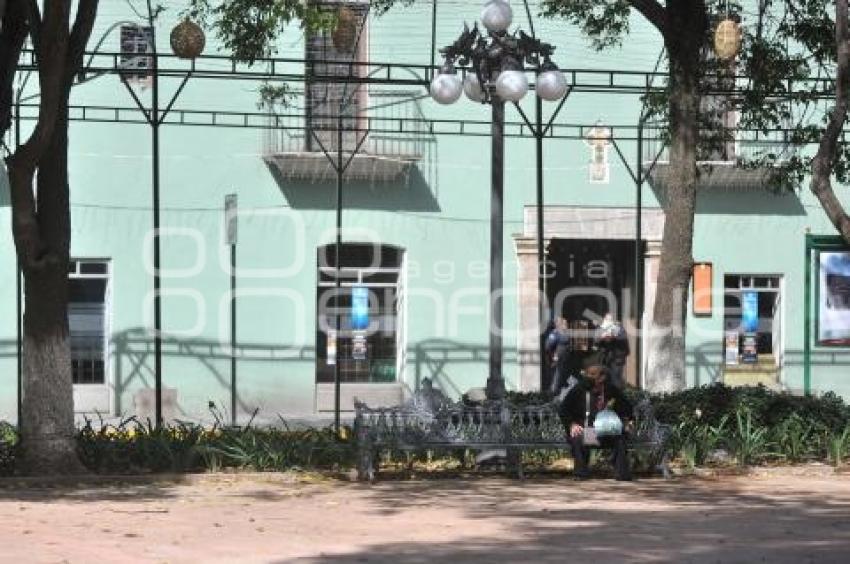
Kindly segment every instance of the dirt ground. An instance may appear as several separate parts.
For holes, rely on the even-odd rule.
[[[522,482],[495,477],[380,482],[375,485],[293,478],[285,475],[209,475],[170,480],[51,487],[18,481],[0,481],[0,562],[122,563],[126,562],[183,563],[265,563],[288,562],[340,564],[355,563],[432,564],[447,562],[758,562],[850,562],[850,474],[836,474],[826,468],[796,468],[719,478],[646,479],[627,484],[600,479],[577,483],[564,476],[534,477]]]

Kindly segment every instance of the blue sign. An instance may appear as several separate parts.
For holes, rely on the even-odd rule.
[[[369,325],[369,292],[368,288],[361,286],[354,286],[352,290],[351,328],[354,330],[366,330]]]
[[[742,328],[744,333],[754,333],[758,331],[759,322],[758,303],[758,292],[746,291],[742,293]]]

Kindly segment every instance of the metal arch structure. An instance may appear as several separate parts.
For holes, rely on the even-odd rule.
[[[119,77],[132,96],[136,106],[71,105],[69,121],[82,122],[145,124],[153,129],[152,149],[155,164],[159,155],[159,127],[165,125],[263,129],[287,129],[280,119],[285,115],[254,112],[182,109],[174,106],[189,79],[305,82],[310,81],[382,86],[405,86],[426,89],[439,67],[432,65],[373,62],[350,62],[348,75],[293,72],[293,68],[305,69],[305,58],[258,58],[251,66],[227,56],[205,55],[188,61],[172,55],[154,52],[144,55],[152,61],[151,73],[155,92],[150,110],[146,108],[128,85],[125,76],[128,71],[121,64],[122,53],[86,52],[86,61],[79,73],[81,83],[95,76],[113,75]],[[567,68],[562,70],[567,76],[571,94],[580,93],[639,95],[663,91],[667,73],[626,70]],[[482,120],[379,118],[366,116],[363,128],[345,128],[345,132],[374,133],[405,133],[412,127],[425,125],[429,135],[491,136],[491,122]],[[544,139],[583,140],[596,124],[556,123],[560,105],[545,126],[539,109],[532,123],[517,105],[523,121],[505,122],[504,137],[536,139],[540,156]],[[813,98],[833,98],[835,84],[829,79],[814,78],[802,81],[788,81],[788,92],[805,92]],[[665,141],[659,137],[647,137],[640,122],[637,127],[632,125],[608,125],[616,141]],[[38,105],[17,99],[15,103],[16,137],[20,136],[18,128],[21,121],[36,120]],[[165,108],[159,108],[159,78],[179,78],[180,84]],[[33,50],[23,50],[17,71],[30,71],[38,69]],[[159,198],[158,165],[154,164],[154,224],[158,228]],[[735,82],[735,88],[711,90],[708,94],[733,95],[746,91]],[[161,374],[157,378],[156,402],[157,422],[161,422]],[[639,161],[630,173],[640,187],[647,175],[640,175]],[[156,372],[161,373],[161,351],[156,354]],[[159,340],[161,325],[157,314],[155,339]],[[780,133],[787,139],[792,131],[776,129],[772,133]],[[538,232],[538,250],[542,248],[540,221]],[[542,161],[538,158],[538,178],[542,173]],[[325,131],[343,132],[343,128],[337,127]],[[842,143],[848,142],[846,131],[842,136]],[[637,237],[641,236],[639,213]],[[758,130],[737,130],[758,134]],[[466,68],[458,68],[463,74],[470,71]]]
[[[185,60],[171,54],[148,53],[144,56],[155,61],[158,76],[182,78],[188,75],[200,79],[261,80],[300,82],[306,81],[363,84],[428,87],[435,73],[439,72],[439,66],[428,64],[382,62],[357,62],[343,63],[351,69],[347,76],[329,74],[294,72],[292,68],[303,68],[308,61],[304,58],[258,58],[251,64],[240,62],[226,55],[202,55],[195,59]],[[665,91],[666,72],[616,69],[595,69],[574,67],[561,69],[575,93],[636,94],[640,95]],[[113,52],[85,52],[86,62],[80,70],[83,75],[119,75],[129,71],[121,66],[121,58],[127,53]],[[788,93],[806,93],[815,98],[834,98],[834,81],[827,78],[812,78],[796,81],[789,78],[786,86]],[[733,95],[745,92],[746,88],[741,85],[748,77],[740,75],[729,81],[737,86],[730,88],[712,88],[705,91],[706,95]],[[38,70],[35,53],[29,49],[23,51],[17,67],[18,71]],[[458,71],[470,73],[470,68],[458,66]],[[313,63],[342,63],[312,59]]]

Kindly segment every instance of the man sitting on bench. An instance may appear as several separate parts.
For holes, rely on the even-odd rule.
[[[574,386],[562,403],[561,412],[574,461],[575,475],[576,479],[586,479],[590,477],[588,466],[589,448],[610,448],[613,452],[612,460],[616,480],[627,481],[632,479],[629,461],[626,450],[625,432],[633,417],[633,407],[620,390],[609,382],[607,368],[601,355],[593,353],[584,359],[582,377],[580,383]],[[609,410],[600,417],[599,428],[594,427],[597,417],[604,410]],[[614,412],[619,418],[619,424],[610,411]]]

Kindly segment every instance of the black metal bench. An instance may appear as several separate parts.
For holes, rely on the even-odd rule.
[[[477,450],[504,449],[507,453],[508,467],[517,477],[523,478],[522,458],[521,453],[526,450],[570,450],[564,427],[558,414],[558,405],[555,401],[534,405],[515,405],[506,400],[484,402],[478,405],[450,402],[441,397],[418,394],[403,406],[384,408],[371,408],[359,401],[355,401],[355,432],[358,443],[358,479],[374,481],[377,473],[379,456],[382,451],[412,452],[443,449],[468,449]],[[627,449],[646,453],[650,464],[669,478],[667,445],[671,432],[669,426],[658,423],[649,400],[643,399],[635,404],[635,424],[633,432],[627,436]]]

